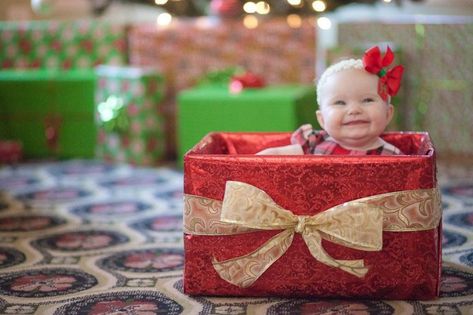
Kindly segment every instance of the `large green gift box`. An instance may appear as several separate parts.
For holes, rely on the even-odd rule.
[[[96,134],[96,129],[94,123],[94,101],[95,75],[93,71],[79,70],[60,71],[56,70],[25,70],[9,71],[0,71],[0,125],[1,138],[18,140],[22,142],[25,158],[43,158],[47,157],[60,158],[93,157]]]
[[[164,134],[164,123],[161,111],[161,103],[164,87],[164,78],[153,68],[115,66],[100,66],[95,69],[97,74],[96,105],[96,118],[99,130],[96,151],[96,156],[107,161],[132,163],[130,164],[147,166],[159,164],[163,159],[165,143]]]
[[[315,127],[319,126],[315,122],[316,99],[314,87],[305,85],[292,85],[270,86],[258,89],[252,88],[245,89],[237,94],[231,93],[226,86],[209,84],[182,91],[178,95],[178,142],[179,158],[181,165],[184,154],[197,143],[209,132],[218,131],[293,131],[303,124],[310,123]]]

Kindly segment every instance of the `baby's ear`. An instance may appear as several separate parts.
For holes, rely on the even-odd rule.
[[[321,110],[318,110],[314,113],[316,113],[316,117],[318,122],[322,129],[324,129],[324,118],[322,113]]]

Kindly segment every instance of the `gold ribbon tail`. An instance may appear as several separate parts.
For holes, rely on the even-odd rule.
[[[245,288],[250,286],[276,261],[287,251],[293,241],[294,231],[289,229],[282,232],[273,237],[256,250],[249,254],[219,262],[214,258],[212,263],[215,269],[221,278],[237,286]]]
[[[364,265],[364,260],[338,260],[333,258],[326,252],[322,246],[321,241],[321,237],[320,233],[314,230],[310,231],[306,231],[302,235],[303,238],[308,247],[311,254],[315,259],[329,266],[339,268],[344,271],[361,278],[364,277],[368,270]]]

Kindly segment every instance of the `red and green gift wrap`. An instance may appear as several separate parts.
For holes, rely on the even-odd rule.
[[[301,83],[309,84],[314,81],[316,34],[312,20],[308,18],[303,19],[300,26],[291,27],[284,18],[271,18],[260,21],[258,27],[253,29],[246,27],[240,19],[226,19],[218,20],[210,18],[197,18],[178,21],[167,27],[157,27],[153,24],[137,24],[132,26],[128,35],[130,48],[130,61],[133,65],[154,66],[162,70],[170,84],[169,88],[176,91],[191,87],[204,75],[208,72],[237,65],[250,69],[259,75],[264,75],[268,84]]]
[[[435,299],[439,293],[441,262],[441,220],[440,197],[436,182],[435,152],[427,133],[385,133],[382,137],[410,155],[400,156],[262,156],[253,154],[266,147],[289,144],[290,133],[211,133],[186,154],[184,164],[184,247],[185,251],[184,292],[193,295],[228,296],[303,296],[376,299]]]
[[[100,64],[125,64],[127,51],[125,26],[123,25],[92,21],[34,21],[32,22],[8,22],[0,23],[0,68],[7,69],[24,69],[28,68],[61,69],[90,68]]]
[[[184,154],[204,136],[208,133],[214,131],[295,131],[301,124],[309,123],[318,126],[315,120],[316,99],[314,87],[305,85],[291,85],[269,86],[262,88],[245,88],[239,93],[231,93],[228,84],[209,84],[200,86],[178,93],[178,139],[179,157],[181,164]]]
[[[261,20],[258,27],[251,29],[245,26],[241,19],[227,19],[196,18],[177,21],[166,27],[157,27],[153,24],[134,24],[128,33],[130,63],[134,65],[156,67],[165,75],[167,88],[163,106],[167,125],[168,151],[174,155],[180,150],[176,146],[176,137],[179,121],[176,105],[176,94],[180,91],[194,86],[198,80],[209,72],[235,66],[241,66],[263,76],[268,85],[295,84],[312,84],[315,74],[315,61],[316,33],[312,19],[308,18],[302,19],[301,25],[289,26],[285,18],[270,18]]]
[[[23,146],[23,154],[25,158],[43,158],[47,157],[66,158],[89,158],[94,156],[96,133],[94,121],[94,101],[95,75],[93,71],[85,70],[66,70],[20,70],[16,71],[6,70],[0,72],[0,102],[2,109],[0,113],[0,118],[2,137],[7,139],[20,141]]]
[[[164,83],[163,77],[153,69],[134,67],[100,66],[96,68],[97,78],[96,101],[96,120],[99,128],[96,155],[108,161],[125,162],[137,165],[155,165],[163,160],[165,143],[164,134],[164,123],[160,108],[163,93]]]

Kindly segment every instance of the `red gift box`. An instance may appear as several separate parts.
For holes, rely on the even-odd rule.
[[[383,133],[383,138],[408,154],[400,156],[262,156],[253,154],[266,147],[289,144],[290,133],[211,133],[186,154],[184,161],[184,184],[185,202],[184,225],[184,246],[185,250],[184,291],[192,295],[247,296],[304,296],[388,299],[434,299],[439,293],[441,262],[441,220],[440,199],[436,182],[435,150],[427,133]]]

